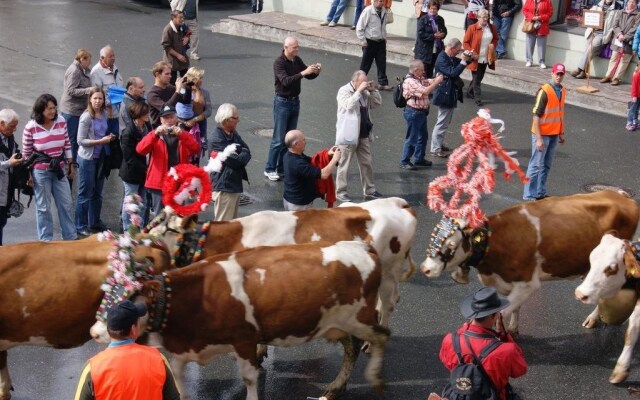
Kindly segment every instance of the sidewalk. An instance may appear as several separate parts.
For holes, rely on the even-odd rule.
[[[283,42],[286,36],[295,36],[301,46],[361,57],[362,52],[359,42],[350,27],[342,25],[332,28],[319,26],[320,21],[295,15],[276,12],[264,12],[259,14],[247,14],[232,16],[215,24],[211,28],[213,32],[275,42]],[[599,83],[599,78],[591,79],[590,85],[601,91],[591,94],[578,93],[575,88],[586,85],[586,80],[577,80],[568,74],[563,83],[568,90],[567,103],[581,107],[588,108],[619,116],[627,116],[627,104],[629,100],[630,84],[624,83],[618,87]],[[510,60],[497,60],[495,72],[488,69],[482,84],[534,95],[539,86],[550,77],[550,69],[542,70],[536,66],[527,69],[522,62]],[[414,39],[406,37],[389,36],[387,46],[387,62],[406,66],[413,57],[412,50]],[[462,77],[469,80],[472,75],[466,70]]]

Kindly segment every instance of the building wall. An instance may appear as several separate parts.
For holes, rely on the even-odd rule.
[[[563,62],[569,71],[575,69],[585,48],[586,40],[583,35],[552,30],[547,41],[545,64],[550,67],[557,62]],[[331,4],[332,0],[264,0],[264,11],[277,11],[317,19],[319,23],[325,19]],[[389,34],[416,38],[416,18],[411,0],[405,0],[400,2],[394,1],[392,7],[394,14],[394,22],[386,27]],[[521,11],[514,20],[507,45],[508,57],[525,63],[525,34],[520,30],[523,18]],[[439,13],[445,20],[448,31],[448,37],[457,37],[462,39],[464,35],[463,27],[464,21],[464,16],[462,12],[456,11],[462,6],[446,5]],[[606,72],[608,60],[595,57],[592,67],[591,76],[603,77]],[[355,13],[355,0],[349,0],[348,5],[341,19],[340,24],[352,25]],[[629,83],[634,69],[630,66],[627,71],[624,80]],[[554,7],[554,16],[557,16],[559,0],[552,0]],[[538,64],[538,55],[534,50],[534,65]]]

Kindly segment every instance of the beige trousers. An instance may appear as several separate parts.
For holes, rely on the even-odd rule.
[[[359,139],[357,145],[340,145],[339,147],[342,153],[341,159],[337,168],[336,179],[336,192],[338,195],[347,193],[347,179],[348,171],[352,158],[355,152],[358,163],[361,181],[363,189],[363,194],[370,194],[376,191],[375,185],[373,181],[371,142],[371,138]]]
[[[618,52],[614,52],[611,57],[609,62],[607,71],[606,76],[612,79],[621,79],[629,64],[634,54],[624,54],[614,74],[613,70],[618,56]]]
[[[240,197],[240,193],[217,192],[213,191],[214,211],[214,221],[227,221],[237,218]]]
[[[199,25],[197,19],[190,20],[185,20],[185,22],[192,33],[190,37],[190,54],[196,54],[196,56],[198,52],[199,34]]]

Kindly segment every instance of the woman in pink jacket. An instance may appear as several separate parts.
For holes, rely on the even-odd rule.
[[[538,29],[533,33],[526,33],[526,67],[532,67],[534,46],[537,45],[537,49],[540,67],[542,69],[546,69],[545,57],[547,37],[550,33],[549,22],[553,12],[553,7],[550,0],[526,0],[524,4],[523,11],[524,17],[526,21],[533,21],[534,25]]]

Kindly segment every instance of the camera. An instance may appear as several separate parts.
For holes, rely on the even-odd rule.
[[[464,56],[467,57],[472,57],[473,55],[473,51],[469,50],[465,50],[463,53]]]
[[[18,159],[22,159],[23,157],[21,153],[21,151],[20,153],[19,151],[15,153],[15,158]]]

